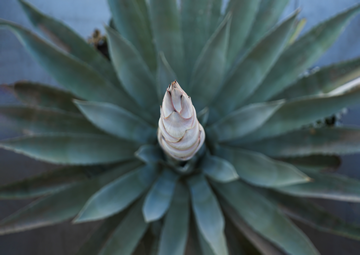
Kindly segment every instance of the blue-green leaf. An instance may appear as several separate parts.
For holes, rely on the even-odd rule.
[[[191,196],[192,206],[193,210],[199,230],[206,241],[212,249],[215,255],[228,255],[224,234],[224,219],[220,208],[218,202],[216,198],[203,175],[197,175],[187,180],[187,182],[191,192]]]
[[[134,250],[135,250],[136,246],[143,236],[148,228],[148,224],[144,221],[143,216],[141,210],[143,199],[141,199],[130,209],[123,220],[120,224],[115,230],[110,238],[106,243],[99,254],[100,255],[111,255],[116,254],[127,255],[131,255]]]
[[[240,139],[242,143],[247,143],[260,140],[266,138],[275,136],[292,131],[313,123],[320,119],[330,116],[335,113],[339,112],[344,108],[353,106],[359,103],[360,95],[360,88],[357,88],[349,92],[334,96],[330,95],[318,96],[319,97],[304,98],[287,102],[282,105],[277,112],[274,113],[267,121],[264,125],[247,136]]]
[[[202,251],[202,255],[216,255],[216,254],[212,249],[210,245],[205,239],[199,228],[199,226],[197,226],[197,236],[201,251]]]
[[[106,29],[108,38],[109,48],[113,64],[120,80],[124,88],[128,93],[139,105],[148,110],[148,108],[153,106],[158,102],[156,92],[154,78],[149,69],[134,46],[116,31],[108,27]]]
[[[157,88],[159,100],[161,103],[167,88],[172,82],[176,80],[176,75],[167,61],[163,52],[159,52],[159,60],[157,74]]]
[[[52,163],[61,164],[79,165],[111,163],[132,159],[136,150],[138,145],[114,138],[109,136],[70,134],[66,135],[62,135],[42,135],[30,136],[0,141],[0,148],[6,149],[20,153],[36,159]]]
[[[218,110],[220,115],[223,115],[229,113],[243,105],[244,101],[252,94],[261,83],[273,65],[281,54],[287,44],[289,36],[298,12],[296,12],[287,19],[270,33],[246,55],[240,63],[234,67],[234,68],[219,94],[216,98],[214,107]]]
[[[164,169],[163,171],[151,188],[147,194],[145,200],[144,204],[142,209],[145,221],[148,222],[154,221],[160,219],[165,214],[169,207],[171,202],[174,191],[179,175],[174,172],[170,169]]]
[[[85,62],[95,70],[101,74],[104,78],[109,80],[114,86],[121,86],[114,70],[110,62],[105,57],[70,28],[61,22],[52,18],[52,17],[45,15],[30,4],[24,1],[20,0],[20,3],[23,9],[34,26],[50,39],[53,43],[64,51],[74,56],[80,60]]]
[[[341,219],[331,214],[324,209],[317,205],[305,199],[301,198],[295,198],[292,196],[288,196],[272,192],[269,197],[274,200],[281,209],[290,217],[301,222],[321,231],[330,233],[342,236],[356,240],[360,240],[360,226],[358,225],[348,223]]]
[[[112,16],[113,23],[122,36],[132,43],[139,52],[146,63],[152,72],[155,72],[156,68],[156,56],[155,49],[153,43],[149,17],[147,8],[145,0],[108,0],[108,2]]]
[[[23,103],[27,105],[47,108],[75,113],[80,113],[80,112],[73,102],[74,96],[70,93],[48,85],[37,83],[25,81],[16,82],[12,88],[17,98]]]
[[[239,177],[233,165],[226,160],[222,159],[218,157],[207,154],[203,159],[198,167],[202,169],[204,174],[205,174],[211,178],[216,181],[223,182],[227,182],[235,180],[239,178]]]
[[[56,133],[67,134],[65,133],[74,134],[104,134],[83,117],[77,114],[67,113],[62,111],[39,108],[19,106],[2,106],[0,109],[0,115],[4,120],[4,126],[9,126],[14,129],[22,132],[25,134],[52,134]]]
[[[288,88],[283,91],[273,98],[279,99],[284,98],[289,99],[293,99],[297,97],[306,96],[322,95],[338,88],[348,82],[360,76],[360,57],[352,60],[324,67],[310,74],[303,77],[294,83]]]
[[[220,20],[221,0],[200,0],[196,1],[188,0],[181,0],[181,20],[183,39],[185,43],[184,44],[186,67],[188,75],[190,75],[197,59],[206,42],[213,33]]]
[[[291,164],[297,166],[308,169],[318,170],[323,171],[323,170],[332,171],[337,170],[337,169],[341,164],[341,160],[340,156],[322,155],[311,155],[313,156],[293,157],[280,158],[280,160]]]
[[[290,45],[294,43],[298,38],[298,37],[302,31],[305,26],[307,22],[308,21],[304,18],[301,19],[296,21],[295,28],[293,31],[291,36],[288,42],[288,45]]]
[[[270,202],[264,197],[246,185],[238,181],[224,184],[216,183],[212,183],[213,185],[223,198],[228,202],[250,227],[282,249],[287,253],[296,255],[311,254],[319,254],[307,237]]]
[[[158,255],[166,255],[170,254],[175,255],[183,255],[185,250],[186,243],[188,234],[188,228],[190,213],[189,198],[189,194],[187,189],[182,184],[178,183],[175,189],[174,196],[169,209],[165,217],[163,229],[161,233],[159,250]]]
[[[206,107],[201,110],[201,111],[197,113],[197,117],[199,121],[200,124],[204,127],[206,126],[209,118],[209,109],[210,108]]]
[[[124,109],[112,104],[107,103],[103,103],[80,101],[76,100],[75,102],[78,107],[88,120],[100,129],[110,134],[122,139],[133,141],[140,143],[144,143],[154,141],[156,134],[156,130],[149,125],[140,118],[136,116]]]
[[[314,63],[336,40],[346,25],[360,10],[360,5],[356,5],[348,10],[318,25],[299,39],[286,50],[282,55],[253,95],[247,101],[247,103],[259,102],[267,100],[283,90],[293,82],[297,77]]]
[[[355,128],[337,127],[335,128],[304,129],[267,139],[254,143],[243,145],[244,148],[257,151],[273,157],[287,157],[304,156],[316,154],[334,155],[335,154],[345,154],[360,153],[360,129]]]
[[[135,154],[137,158],[148,164],[155,164],[159,162],[160,161],[165,161],[165,159],[163,151],[158,145],[144,145],[139,148],[139,149]]]
[[[247,106],[235,111],[223,118],[219,121],[213,124],[206,129],[207,136],[212,138],[212,140],[221,142],[228,141],[245,136],[245,140],[248,134],[261,127],[284,103],[284,101],[273,101],[275,102],[264,103],[260,103]]]
[[[310,178],[308,177],[292,165],[266,157],[265,155],[255,152],[248,151],[240,149],[232,149],[225,147],[219,147],[216,151],[216,155],[217,155],[229,161],[235,168],[239,177],[252,184],[264,187],[273,187],[291,185],[310,181]]]
[[[336,174],[320,173],[309,170],[303,169],[306,174],[313,179],[311,182],[304,184],[300,184],[276,188],[277,191],[294,196],[306,197],[327,199],[352,202],[360,203],[360,181],[350,178]]]
[[[147,189],[149,188],[157,176],[157,171],[152,165],[148,165],[141,167],[112,182],[93,195],[88,201],[75,220],[75,222],[82,222],[103,219],[123,210],[127,207]]]
[[[219,89],[226,70],[226,57],[228,42],[231,19],[231,15],[228,15],[207,42],[196,62],[191,78],[190,82],[191,94],[194,99],[194,104],[196,109],[201,109],[207,106],[212,101]]]
[[[258,10],[261,0],[241,1],[235,0],[231,0],[228,5],[227,13],[231,13],[232,17],[232,21],[230,29],[229,40],[229,44],[227,54],[227,67],[233,64],[241,48],[243,47],[247,37],[250,32]]]
[[[187,87],[185,75],[184,64],[184,56],[183,41],[181,27],[180,15],[177,6],[176,0],[162,1],[164,0],[149,0],[149,11],[151,24],[156,48],[158,53],[163,52],[169,64],[172,68],[177,76],[182,87],[187,92]]]
[[[250,49],[264,37],[275,25],[278,21],[284,10],[289,1],[290,0],[261,0],[260,6],[249,35],[243,48],[246,49]]]
[[[113,103],[123,107],[133,112],[138,112],[132,101],[125,92],[121,90],[121,86],[116,88],[109,82],[85,63],[58,49],[36,36],[27,30],[11,22],[0,19],[0,28],[4,26],[12,30],[32,56],[37,60],[42,67],[48,72],[64,87],[78,97],[88,100]]]
[[[31,229],[55,224],[72,218],[79,212],[81,208],[92,194],[114,179],[122,175],[123,173],[133,169],[133,163],[128,163],[115,168],[109,172],[98,177],[72,186],[49,196],[36,201],[0,222],[0,234],[7,234]]]

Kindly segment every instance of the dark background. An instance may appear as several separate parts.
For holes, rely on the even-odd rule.
[[[0,237],[0,255],[65,255],[74,254],[81,244],[98,223],[74,225],[66,223],[58,225]],[[44,12],[66,23],[85,38],[91,35],[94,28],[102,29],[103,25],[108,22],[110,15],[106,0],[64,0],[60,1],[40,0],[27,0]],[[35,62],[30,57],[15,37],[8,31],[0,30],[0,84],[6,83],[10,84],[16,81],[25,79],[56,85],[55,81]],[[301,17],[307,17],[306,31],[316,24],[345,9],[360,3],[360,0],[291,0],[284,14],[284,17],[298,7],[302,8]],[[45,171],[53,170],[53,166],[2,150],[0,150],[0,185],[15,181]],[[321,59],[315,65],[322,66],[360,56],[360,16],[358,16],[350,24],[339,39]],[[346,239],[319,232],[299,224],[313,241],[323,255],[337,255],[360,254],[360,243]],[[349,203],[316,200],[322,205],[335,214],[347,221],[360,224],[360,205]],[[0,18],[10,20],[32,29],[16,0],[0,0]],[[360,179],[360,158],[358,154],[344,157],[339,173]],[[0,219],[4,218],[30,202],[21,200],[22,201],[0,201]],[[360,125],[360,101],[359,107],[353,108],[342,119],[343,124]],[[0,89],[0,105],[16,102],[6,91]],[[16,136],[17,134],[3,126],[0,118],[0,138],[6,138]]]

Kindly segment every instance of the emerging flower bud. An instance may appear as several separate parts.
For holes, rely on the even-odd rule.
[[[158,141],[165,152],[174,159],[185,161],[191,159],[201,147],[203,145],[205,138],[205,133],[203,128],[197,119],[196,111],[189,96],[185,92],[175,80],[168,87],[163,99],[162,105],[160,108],[161,115],[159,120],[158,137]]]

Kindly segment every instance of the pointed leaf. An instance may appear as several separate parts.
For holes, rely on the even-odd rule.
[[[191,193],[192,206],[193,210],[199,230],[206,241],[211,247],[215,255],[223,255],[228,254],[227,250],[226,243],[224,236],[224,219],[220,208],[216,198],[203,175],[197,175],[187,180],[188,185],[190,189]]]
[[[137,50],[141,55],[144,60],[153,73],[156,69],[156,55],[155,50],[152,39],[152,35],[150,26],[150,22],[148,12],[145,0],[108,0],[108,2],[112,16],[113,23],[121,35],[134,45]]]
[[[174,191],[179,175],[174,172],[170,169],[164,169],[163,171],[151,188],[147,194],[145,200],[142,210],[144,217],[145,221],[148,222],[159,220],[165,214],[169,207],[173,196]]]
[[[261,254],[268,255],[285,255],[285,253],[279,249],[269,241],[267,240],[259,234],[254,231],[236,212],[234,208],[233,208],[223,199],[219,199],[221,205],[224,210],[225,214],[229,217],[233,224],[241,231],[243,235],[245,235],[247,239],[251,241],[251,242],[255,247],[261,251]],[[254,253],[249,253],[252,254]]]
[[[123,173],[133,169],[133,163],[125,164],[115,168],[109,172],[91,180],[85,181],[75,185],[44,198],[38,200],[0,222],[0,234],[7,234],[31,229],[55,224],[73,218],[80,210],[90,196],[99,189],[114,179],[122,175]]]
[[[300,20],[298,20],[296,21],[296,25],[290,38],[288,44],[290,45],[294,43],[298,38],[298,37],[302,31],[305,26],[307,22],[308,21],[304,18]]]
[[[243,105],[244,101],[256,90],[282,52],[286,45],[296,17],[299,12],[295,12],[274,30],[270,33],[245,56],[241,62],[234,67],[234,69],[225,83],[224,86],[216,98],[214,107],[218,110],[220,115],[223,115],[229,113]],[[237,1],[240,3],[243,1]]]
[[[249,35],[243,48],[246,49],[250,49],[262,39],[275,25],[278,21],[284,10],[289,1],[290,0],[261,0],[260,6],[255,19]]]
[[[75,102],[76,104],[89,121],[99,128],[107,133],[115,136],[122,139],[133,141],[140,143],[150,142],[155,140],[156,130],[154,129],[140,118],[136,116],[124,109],[112,104],[106,103],[89,102],[76,100]]]
[[[261,127],[284,103],[284,101],[273,101],[275,102],[261,103],[255,104],[247,106],[233,112],[212,125],[206,129],[207,136],[216,141],[230,141],[237,138],[246,136],[253,131]]]
[[[169,209],[165,217],[164,226],[161,233],[159,250],[158,255],[166,255],[170,254],[175,255],[183,255],[185,250],[186,243],[188,234],[188,229],[190,212],[189,203],[189,194],[187,189],[182,184],[178,183],[175,189],[174,196]]]
[[[134,46],[116,31],[108,27],[106,29],[112,62],[119,78],[124,88],[135,101],[144,108],[147,108],[152,106],[158,102],[156,94],[154,79],[149,69]]]
[[[211,182],[222,197],[228,202],[250,227],[282,249],[287,253],[296,255],[311,254],[319,254],[307,237],[270,202],[264,197],[243,183],[237,181],[234,182],[223,184]]]
[[[360,10],[360,5],[356,5],[350,9],[318,25],[293,44],[285,51],[271,70],[268,76],[264,80],[252,97],[247,100],[248,103],[255,102],[259,102],[267,100],[283,90],[293,82],[297,77],[314,63],[336,40],[347,24]]]
[[[314,228],[321,231],[326,232],[356,240],[360,240],[360,226],[348,223],[337,217],[331,214],[324,209],[309,201],[305,199],[299,198],[295,198],[292,196],[288,196],[273,192],[270,196],[285,213],[290,217]]]
[[[137,244],[145,233],[148,227],[147,223],[144,221],[141,209],[143,198],[131,208],[119,226],[115,230],[111,237],[106,243],[99,254],[100,255],[111,255],[116,254],[127,255],[131,255],[136,248]]]
[[[80,249],[76,254],[77,255],[98,255],[101,250],[106,243],[112,236],[115,230],[119,225],[122,221],[128,212],[129,211],[125,210],[120,213],[113,216],[105,220],[101,225],[91,236]]]
[[[110,62],[105,57],[70,28],[63,23],[48,16],[42,13],[30,4],[21,0],[19,2],[33,25],[52,41],[53,43],[64,51],[72,55],[88,64],[95,70],[101,74],[104,78],[109,80],[114,86],[121,86],[118,80],[115,72]]]
[[[360,76],[360,57],[352,60],[344,62],[338,63],[328,66],[322,68],[309,75],[303,77],[297,81],[288,88],[274,97],[278,99],[283,98],[289,99],[293,99],[297,97],[306,96],[322,95],[338,88],[344,84]]]
[[[112,84],[105,79],[86,64],[56,48],[28,31],[13,23],[0,19],[0,28],[4,26],[12,30],[32,56],[37,60],[42,67],[48,72],[64,87],[78,97],[88,100],[107,102],[113,103],[123,107],[133,112],[138,112],[134,104],[125,92],[120,87],[114,88]]]
[[[104,134],[83,117],[77,114],[68,113],[57,110],[44,109],[40,108],[32,108],[20,106],[2,106],[0,109],[0,117],[4,119],[4,126],[9,126],[26,134],[50,134],[59,133],[63,134],[67,133],[74,134]]]
[[[227,65],[228,67],[233,64],[241,48],[243,47],[248,35],[250,32],[258,10],[260,5],[261,0],[244,1],[232,0],[228,3],[227,13],[232,13],[232,21],[230,29],[229,44],[227,54]]]
[[[275,136],[292,131],[313,123],[318,120],[341,111],[344,107],[350,107],[358,104],[360,97],[360,88],[357,88],[349,92],[335,96],[327,95],[316,97],[306,98],[290,101],[282,105],[277,112],[272,115],[263,126],[244,138],[240,139],[242,143],[247,143],[251,141],[255,141],[266,138]]]
[[[65,164],[82,165],[91,164],[110,163],[132,159],[136,150],[138,145],[120,140],[113,137],[90,135],[72,135],[41,135],[11,139],[0,142],[0,148],[17,152],[33,158],[47,162],[59,164]]]
[[[157,146],[151,145],[144,145],[140,147],[138,151],[136,151],[135,156],[141,160],[142,161],[148,164],[155,164],[159,162],[160,161],[166,161],[163,151],[157,144]]]
[[[187,87],[185,82],[184,57],[183,40],[182,36],[180,16],[178,11],[177,6],[176,0],[165,1],[161,0],[149,0],[149,6],[150,21],[152,28],[153,34],[153,38],[158,53],[163,52],[169,64],[172,68],[176,74],[183,89],[187,92]]]
[[[273,187],[291,185],[299,183],[307,182],[311,179],[308,177],[292,165],[271,159],[260,153],[237,149],[231,149],[227,147],[219,147],[216,151],[216,155],[217,155],[229,161],[235,168],[239,177],[252,184],[264,187]]]
[[[158,96],[161,102],[163,98],[167,88],[172,82],[176,80],[176,75],[172,69],[167,61],[163,52],[159,52],[159,60],[157,74],[157,86]]]
[[[153,182],[157,176],[157,172],[155,168],[149,164],[145,166],[141,167],[112,182],[93,195],[88,201],[77,217],[75,222],[82,222],[103,219],[123,210],[127,207],[145,191]]]
[[[208,121],[209,115],[209,109],[210,108],[206,107],[200,111],[197,115],[197,117],[199,121],[200,124],[204,127],[205,127]]]
[[[202,253],[202,255],[216,255],[216,254],[212,249],[210,245],[205,239],[198,226],[197,227],[197,235],[199,243]]]
[[[319,173],[309,170],[303,169],[306,174],[313,179],[313,181],[305,184],[300,184],[289,186],[276,188],[277,191],[294,196],[306,197],[327,199],[352,202],[360,203],[360,181],[354,179],[339,175],[335,174]]]
[[[19,100],[23,103],[27,105],[48,108],[66,111],[74,113],[81,113],[77,108],[72,101],[75,97],[70,93],[48,85],[38,83],[23,81],[21,81],[14,84],[13,89],[15,94]]]
[[[341,159],[339,156],[319,155],[314,155],[312,156],[298,157],[280,158],[280,160],[289,163],[293,165],[299,166],[303,168],[310,169],[326,171],[337,170],[338,166],[339,168],[341,164]]]
[[[228,15],[207,42],[196,62],[190,82],[191,94],[194,98],[195,109],[201,109],[207,106],[212,101],[219,89],[225,72],[226,62],[226,56],[231,20],[231,15]]]
[[[351,154],[360,152],[360,129],[354,128],[338,127],[340,128],[329,128],[309,129],[305,129],[289,133],[276,137],[267,139],[254,143],[243,146],[244,148],[257,151],[273,157],[286,157],[303,156],[317,154]]]
[[[201,165],[198,167],[202,169],[204,174],[205,174],[216,181],[221,182],[229,182],[238,179],[239,177],[233,165],[226,160],[222,159],[218,157],[207,154],[203,159],[200,164]]]
[[[182,31],[184,43],[185,58],[187,71],[188,74],[191,74],[196,61],[200,53],[208,39],[212,35],[216,28],[220,20],[221,0],[200,0],[196,1],[188,0],[181,0],[181,19]]]

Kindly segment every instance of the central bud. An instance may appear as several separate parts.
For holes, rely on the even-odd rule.
[[[170,84],[165,93],[160,111],[161,115],[159,120],[158,137],[159,143],[164,151],[171,157],[177,160],[185,161],[191,159],[201,147],[203,145],[205,138],[205,133],[203,128],[197,118],[196,111],[192,103],[191,99],[175,80]]]

